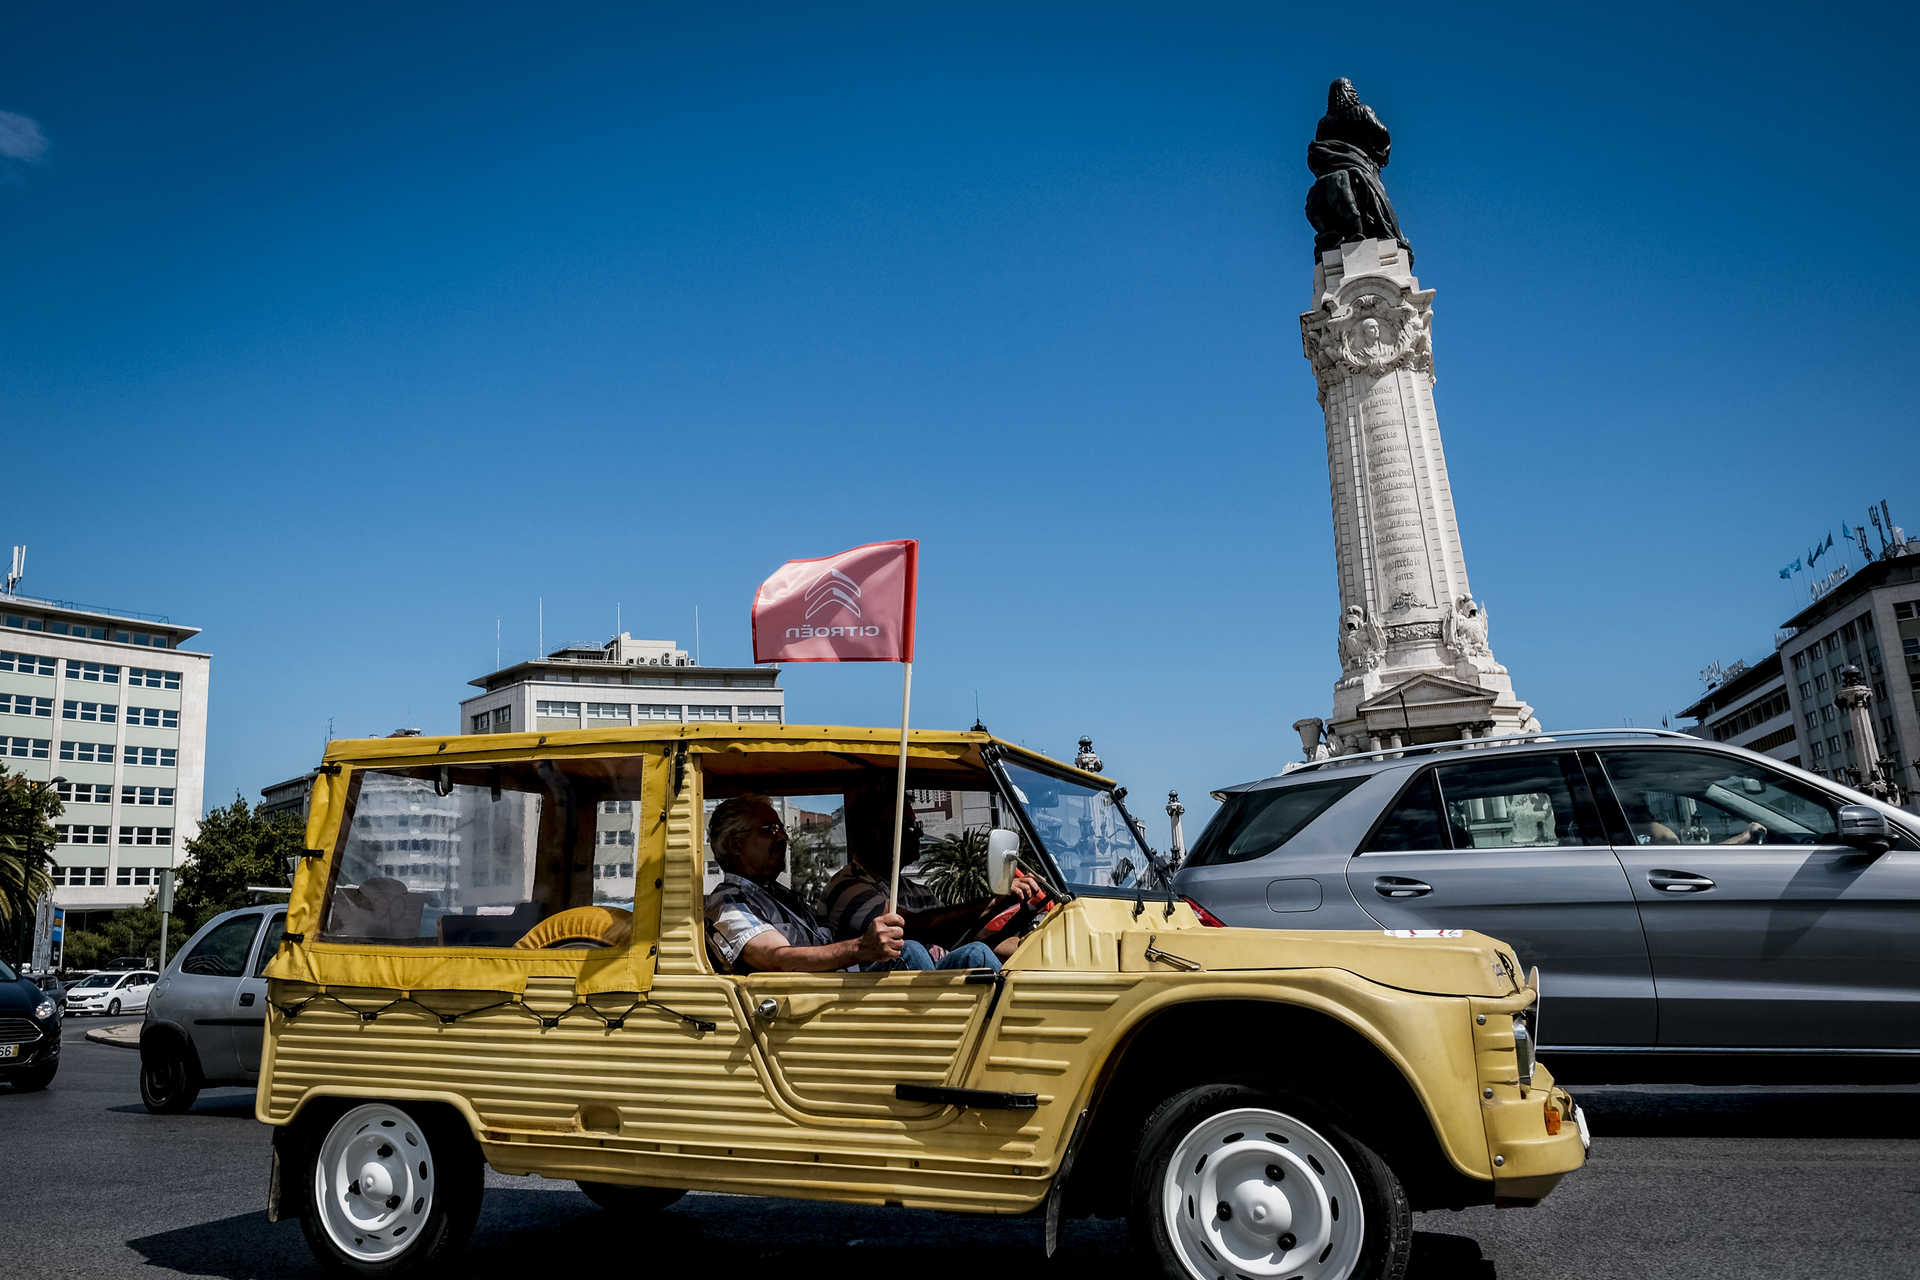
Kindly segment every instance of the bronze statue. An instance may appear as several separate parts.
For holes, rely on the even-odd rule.
[[[1371,108],[1363,104],[1349,79],[1336,79],[1329,88],[1328,107],[1307,150],[1307,165],[1317,179],[1306,198],[1305,213],[1316,232],[1315,253],[1367,238],[1392,238],[1408,251],[1410,266],[1413,252],[1400,228],[1379,174],[1387,164],[1392,139]]]

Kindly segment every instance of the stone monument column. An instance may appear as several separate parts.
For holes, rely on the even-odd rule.
[[[1340,608],[1338,647],[1342,670],[1326,735],[1337,752],[1367,751],[1476,736],[1489,721],[1493,735],[1538,729],[1530,707],[1515,696],[1510,678],[1489,649],[1487,611],[1472,597],[1433,397],[1432,290],[1422,288],[1412,272],[1413,256],[1379,180],[1391,146],[1386,130],[1345,79],[1336,81],[1307,159],[1318,180],[1307,198],[1307,215],[1317,231],[1312,309],[1300,316],[1304,353],[1312,366],[1325,419]]]

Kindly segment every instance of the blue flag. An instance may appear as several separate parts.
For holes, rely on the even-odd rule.
[[[1849,529],[1847,524],[1844,520],[1841,527],[1841,535],[1844,541],[1852,539],[1854,535]]]
[[[1793,572],[1802,572],[1803,570],[1801,561],[1797,558],[1791,565],[1790,567]]]
[[[1790,579],[1791,573],[1791,566],[1783,568],[1779,571],[1779,577],[1783,579]]]

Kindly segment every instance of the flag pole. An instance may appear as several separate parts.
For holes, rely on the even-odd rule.
[[[908,733],[912,664],[910,660],[903,663],[902,715],[894,813],[891,871],[887,903],[888,914],[896,911],[898,899],[898,887],[901,864],[902,834],[905,818],[906,771],[908,748]]]

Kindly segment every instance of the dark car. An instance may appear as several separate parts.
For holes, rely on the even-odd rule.
[[[0,961],[0,1080],[20,1090],[44,1089],[54,1077],[59,1065],[61,1003]]]
[[[1477,930],[1513,944],[1522,965],[1539,965],[1545,1006],[1540,1049],[1583,1056],[1582,1068],[1647,1072],[1663,1061],[1691,1070],[1765,1058],[1800,1071],[1827,1061],[1848,1070],[1920,1069],[1920,825],[1913,815],[1789,765],[1727,744],[1652,730],[1543,734],[1336,758],[1214,793],[1224,802],[1175,880],[1179,891],[1227,924],[1289,929]]]

